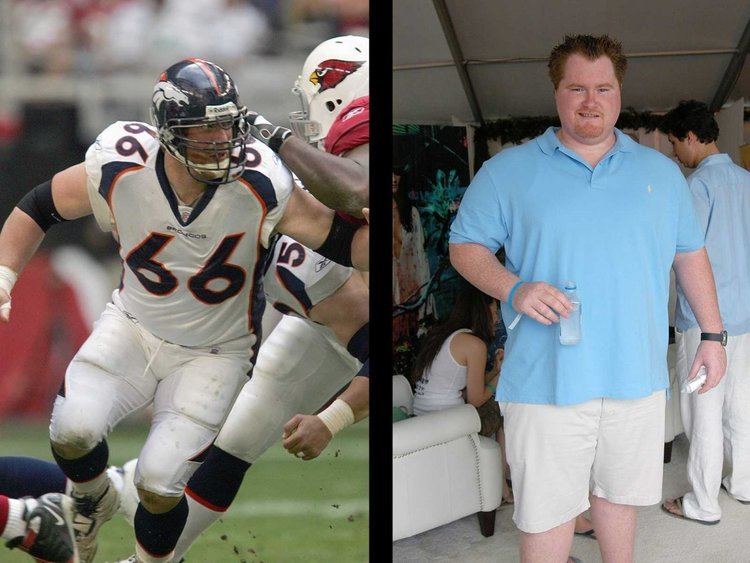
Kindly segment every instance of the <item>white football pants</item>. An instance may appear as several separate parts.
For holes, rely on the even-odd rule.
[[[56,397],[50,428],[50,437],[55,442],[89,450],[105,438],[124,417],[153,403],[153,417],[149,434],[140,453],[134,481],[138,487],[163,496],[181,496],[185,485],[200,463],[191,460],[210,446],[247,377],[251,365],[250,356],[254,336],[250,335],[209,348],[188,348],[160,340],[110,302],[96,323],[93,331],[71,362],[66,372],[64,397]]]
[[[683,506],[687,517],[709,521],[721,519],[721,509],[718,501],[725,455],[732,468],[723,482],[730,495],[738,499],[750,501],[750,333],[728,337],[727,349],[727,372],[717,387],[704,394],[680,394],[682,419],[686,434],[690,441],[687,468],[688,477],[692,490],[684,496]],[[676,332],[677,356],[677,367],[681,386],[686,379],[700,341],[700,328],[695,328],[682,333]]]
[[[361,363],[348,353],[345,348],[335,341],[329,330],[312,322],[285,314],[261,346],[251,380],[244,385],[216,440],[216,445],[225,451],[250,463],[254,463],[270,446],[281,439],[284,424],[296,414],[312,414],[322,407],[331,397],[351,380],[361,367]]]

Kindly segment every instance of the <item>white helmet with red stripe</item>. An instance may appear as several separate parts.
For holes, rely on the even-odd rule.
[[[325,137],[338,114],[355,99],[369,94],[369,38],[351,35],[338,37],[325,41],[316,47],[307,58],[292,90],[300,99],[302,110],[293,112],[289,114],[292,129],[296,135],[311,143],[320,143]]]

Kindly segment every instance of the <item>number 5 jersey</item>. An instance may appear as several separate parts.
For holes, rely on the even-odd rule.
[[[161,150],[154,127],[139,122],[117,122],[103,131],[86,153],[85,165],[88,177],[88,191],[96,219],[101,229],[116,231],[123,268],[120,286],[113,294],[113,302],[157,337],[184,346],[210,346],[251,334],[256,336],[253,348],[257,348],[264,304],[262,285],[263,270],[271,233],[280,219],[293,188],[293,177],[276,154],[263,144],[252,140],[248,143],[246,170],[238,180],[217,186],[209,186],[192,208],[181,204],[168,182],[164,167],[165,152]]]

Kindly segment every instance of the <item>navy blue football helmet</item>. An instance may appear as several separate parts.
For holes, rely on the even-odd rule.
[[[237,89],[231,77],[223,69],[211,62],[196,58],[189,58],[176,63],[163,72],[154,88],[151,109],[152,124],[158,129],[158,136],[161,144],[169,153],[186,166],[191,176],[202,182],[215,185],[234,181],[242,175],[246,162],[245,147],[249,129],[245,117],[247,113],[246,107],[240,105]],[[190,139],[187,129],[196,127],[219,127],[226,131],[231,130],[231,134],[218,141],[209,141]],[[199,154],[198,162],[190,159],[191,154],[194,160]]]

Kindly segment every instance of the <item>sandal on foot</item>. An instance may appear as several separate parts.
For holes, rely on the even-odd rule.
[[[590,539],[596,540],[595,530],[592,527],[591,529],[584,532],[574,532],[575,535],[577,535],[592,538]]]
[[[704,525],[714,525],[719,524],[720,520],[711,521],[707,521],[693,518],[689,517],[684,514],[683,503],[683,497],[679,497],[672,500],[681,514],[676,513],[670,510],[666,506],[666,501],[661,505],[661,509],[666,513],[672,517],[695,522]]]

